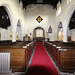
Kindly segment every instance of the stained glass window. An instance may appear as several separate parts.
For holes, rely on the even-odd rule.
[[[43,37],[43,30],[42,29],[38,29],[37,31],[36,29],[36,37]]]

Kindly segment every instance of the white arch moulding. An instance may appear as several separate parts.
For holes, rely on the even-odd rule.
[[[3,4],[1,4],[0,6],[4,6],[8,14],[8,15],[9,16],[10,22],[11,23],[12,31],[13,34],[12,34],[12,42],[15,42],[16,41],[16,36],[15,36],[16,28],[13,28],[14,26],[13,25],[15,25],[15,24],[17,25],[15,22],[16,22],[13,13],[9,4],[3,3]],[[14,33],[13,32],[14,32]]]
[[[67,15],[66,16],[65,20],[63,24],[64,25],[63,28],[64,28],[63,35],[64,35],[63,40],[65,42],[67,42],[68,38],[67,40],[68,32],[67,33],[68,29],[68,26],[73,13],[75,9],[75,5],[72,5],[68,11]]]

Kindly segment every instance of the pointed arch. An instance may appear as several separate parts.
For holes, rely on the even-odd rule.
[[[63,25],[64,25],[63,28],[64,29],[63,34],[64,34],[63,41],[66,42],[68,41],[67,37],[68,35],[68,31],[67,33],[68,29],[69,23],[72,15],[75,9],[75,5],[72,5],[68,11],[64,22]]]
[[[36,34],[36,30],[40,29],[43,30],[43,37],[45,37],[45,30],[41,27],[36,27],[33,31],[33,36],[36,37],[37,37]]]
[[[12,42],[15,42],[16,40],[16,35],[15,37],[17,24],[15,18],[15,17],[11,8],[9,4],[4,3],[3,2],[0,6],[4,6],[6,11],[7,11],[7,13],[9,17],[11,26],[12,34]]]
[[[10,20],[11,26],[13,24],[14,20],[14,16],[10,7],[8,4],[3,3],[1,6],[5,6],[4,7],[8,14]]]

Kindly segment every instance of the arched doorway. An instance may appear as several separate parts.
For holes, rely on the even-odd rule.
[[[45,39],[45,31],[42,27],[38,27],[34,29],[33,32],[33,39],[37,41],[41,41]]]
[[[58,26],[57,36],[58,40],[59,41],[63,41],[63,26],[61,21]]]

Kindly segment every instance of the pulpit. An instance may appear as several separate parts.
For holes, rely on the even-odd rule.
[[[23,41],[31,41],[30,38],[30,36],[24,36],[23,39]]]

